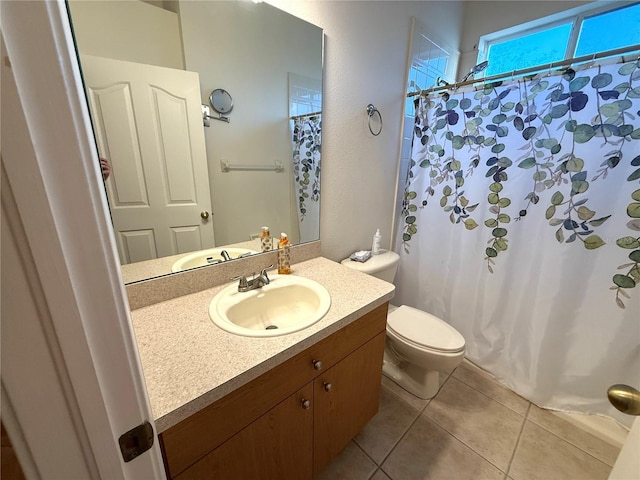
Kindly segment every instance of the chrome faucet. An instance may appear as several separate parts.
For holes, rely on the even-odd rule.
[[[229,261],[232,259],[229,254],[226,250],[222,250],[220,253],[222,260],[218,259],[214,259],[214,257],[212,256],[206,257],[207,264],[212,265],[223,262]]]
[[[252,279],[248,279],[243,275],[237,276],[232,278],[232,280],[239,280],[238,288],[238,292],[246,292],[252,290],[257,289],[269,284],[270,280],[267,273],[267,269],[273,268],[273,264],[262,269],[261,273],[257,276],[254,274],[252,274]]]

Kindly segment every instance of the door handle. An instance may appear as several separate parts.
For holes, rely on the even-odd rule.
[[[205,220],[207,220],[209,217],[209,212],[207,211],[202,211],[200,214],[201,218]]]
[[[612,405],[620,411],[629,415],[640,415],[640,391],[630,386],[622,384],[618,384],[610,386],[607,392],[608,398]]]

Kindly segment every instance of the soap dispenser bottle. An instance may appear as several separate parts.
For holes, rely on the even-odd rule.
[[[286,233],[281,233],[281,237],[279,242],[278,257],[278,274],[291,274],[290,259],[290,243]]]
[[[269,229],[267,226],[263,226],[259,236],[261,244],[261,248],[262,252],[266,252],[270,250],[272,245],[271,240]]]
[[[381,253],[381,249],[380,245],[381,241],[381,234],[379,229],[379,227],[373,237],[372,248],[371,252],[373,255],[377,255]]]

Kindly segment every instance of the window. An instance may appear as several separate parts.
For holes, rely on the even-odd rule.
[[[407,93],[428,89],[437,85],[438,79],[451,83],[455,82],[455,73],[458,67],[459,52],[433,36],[421,22],[413,18],[411,42],[411,52],[407,67]],[[404,181],[410,169],[411,146],[412,146],[415,111],[414,103],[418,97],[413,96],[406,98],[401,150],[399,178]],[[404,190],[399,188],[397,192],[396,205],[401,210]]]
[[[437,81],[441,78],[444,80],[447,76],[447,68],[449,53],[421,33],[417,33],[414,39],[417,45],[416,52],[412,57],[409,72],[409,79],[408,91],[414,91],[421,90],[436,86]],[[412,99],[407,99],[407,110],[413,115]]]
[[[407,92],[413,92],[434,87],[440,79],[451,82],[455,81],[454,77],[459,53],[441,42],[429,37],[425,26],[414,17],[413,34],[411,48],[411,56],[409,64]],[[413,98],[409,97],[406,101],[405,113],[412,119],[414,114]]]
[[[635,44],[640,44],[640,3],[632,6],[588,17],[582,21],[574,56],[581,56],[628,46]]]
[[[322,108],[322,84],[321,80],[309,78],[289,72],[288,75],[289,115],[292,116],[305,115],[307,114],[321,112]]]
[[[427,29],[421,22],[413,18],[411,45],[411,55],[408,66],[407,93],[414,92],[437,86],[437,81],[441,79],[450,83],[455,82],[454,78],[458,60],[459,53],[441,42],[429,37]],[[405,116],[402,146],[401,161],[403,165],[408,165],[411,152],[411,146],[413,138],[413,128],[415,112],[414,102],[417,97],[407,97],[405,105]]]
[[[617,2],[595,8],[592,4],[574,9],[506,30],[481,37],[478,62],[489,60],[489,65],[485,72],[485,76],[489,76],[559,61],[570,58],[589,55],[599,52],[640,44],[640,3]]]
[[[513,71],[533,66],[559,61],[565,59],[567,47],[572,25],[568,23],[537,32],[528,34],[501,42],[489,45],[487,58],[490,62],[484,75],[489,76],[501,73]]]

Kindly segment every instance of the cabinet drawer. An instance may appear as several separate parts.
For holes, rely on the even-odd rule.
[[[215,402],[171,428],[160,434],[160,444],[163,451],[168,477],[173,478],[279,403],[385,329],[388,304],[385,303],[340,330]],[[321,369],[314,368],[314,360],[322,362]]]

